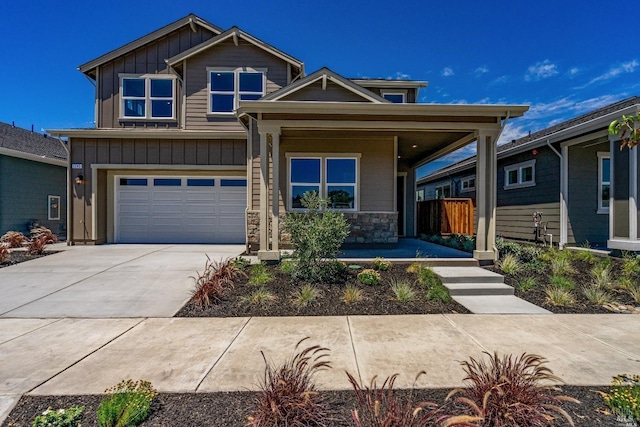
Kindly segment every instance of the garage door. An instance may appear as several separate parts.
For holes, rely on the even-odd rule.
[[[117,176],[115,182],[115,242],[120,243],[245,243],[246,179],[219,177],[139,177],[129,177]]]

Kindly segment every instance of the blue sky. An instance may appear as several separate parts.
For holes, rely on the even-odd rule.
[[[525,117],[510,121],[500,141],[506,142],[629,96],[640,94],[640,51],[635,43],[637,27],[627,17],[635,12],[631,2],[594,0],[468,1],[323,1],[244,0],[240,2],[175,0],[83,1],[2,0],[0,4],[0,57],[4,59],[0,67],[0,121],[37,129],[93,127],[93,86],[75,67],[184,16],[191,12],[225,29],[234,25],[304,61],[308,74],[324,65],[347,77],[404,78],[429,81],[429,86],[421,91],[420,103],[490,103],[527,104],[532,107]],[[469,156],[470,148],[451,157],[449,161]]]

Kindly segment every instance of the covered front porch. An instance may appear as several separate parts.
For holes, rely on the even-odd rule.
[[[258,100],[242,102],[238,115],[249,132],[249,184],[248,233],[252,251],[257,246],[259,259],[276,261],[287,238],[280,225],[286,212],[302,208],[298,203],[302,191],[317,190],[323,198],[335,196],[339,190],[343,201],[334,207],[343,211],[351,225],[351,235],[347,243],[378,247],[395,247],[400,236],[416,236],[416,169],[422,165],[476,141],[478,148],[477,184],[478,198],[478,223],[474,259],[495,260],[496,144],[500,133],[508,118],[522,116],[527,106],[406,104],[345,102],[319,102]]]

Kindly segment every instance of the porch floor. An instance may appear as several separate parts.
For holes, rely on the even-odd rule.
[[[409,258],[472,258],[472,254],[447,247],[438,245],[413,238],[400,238],[395,248],[371,248],[345,249],[341,251],[339,258],[344,259],[370,259],[378,257],[382,257],[386,259]]]

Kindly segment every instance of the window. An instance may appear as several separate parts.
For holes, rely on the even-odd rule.
[[[505,182],[504,189],[527,187],[535,185],[535,159],[530,161],[524,162],[508,166],[505,167]]]
[[[405,93],[393,92],[382,92],[382,97],[387,100],[393,103],[405,103]]]
[[[436,199],[448,198],[451,197],[451,188],[450,184],[445,184],[436,187],[435,194]]]
[[[48,220],[60,220],[60,196],[56,196],[48,195]]]
[[[155,76],[151,77],[139,76],[121,76],[121,118],[132,119],[174,119],[175,115],[174,103],[175,81],[172,77],[165,77]]]
[[[417,202],[424,201],[424,189],[421,189],[416,191],[416,200]]]
[[[598,160],[598,213],[609,213],[610,193],[610,154],[607,152],[597,152]]]
[[[290,157],[289,162],[289,209],[302,209],[301,200],[305,193],[315,191],[323,198],[329,199],[329,208],[345,210],[357,210],[357,158],[349,157]]]
[[[463,178],[461,181],[461,192],[466,192],[475,190],[475,177],[466,177],[468,178]]]
[[[265,84],[265,73],[262,71],[257,71],[249,69],[227,70],[218,70],[208,69],[209,81],[209,108],[208,112],[211,114],[230,114],[237,108],[239,100],[255,100],[264,96]]]

